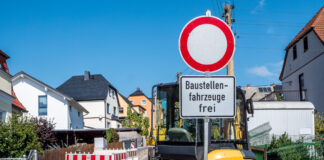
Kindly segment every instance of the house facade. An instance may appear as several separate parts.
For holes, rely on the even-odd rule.
[[[152,105],[153,103],[153,108],[155,108],[154,104],[151,100],[151,99],[146,96],[140,89],[141,88],[137,88],[137,90],[131,94],[128,98],[128,99],[132,104],[134,106],[138,106],[135,108],[139,111],[145,111],[142,109],[145,109],[146,113],[146,117],[150,118],[149,119],[149,122],[151,128],[151,121],[153,121],[153,128],[155,128],[155,116],[153,116],[154,112],[152,115]]]
[[[97,74],[91,75],[89,71],[85,71],[83,75],[73,76],[56,89],[61,92],[70,96],[84,107],[90,112],[84,115],[84,127],[89,129],[100,128],[121,128],[121,124],[119,118],[119,104],[117,92],[117,89],[110,84],[101,74]]]
[[[20,102],[25,106],[28,111],[25,116],[30,116],[34,117],[43,118],[54,122],[56,130],[82,129],[84,125],[83,119],[83,115],[89,112],[71,97],[62,93],[46,84],[24,72],[20,72],[12,77],[12,81],[13,89]]]
[[[1,66],[0,73],[0,121],[7,121],[12,112],[12,102],[14,99],[14,98],[11,94],[11,75],[4,70],[3,70]]]
[[[324,30],[322,29],[324,26],[324,6],[317,13],[306,25],[295,37],[286,47],[286,52],[284,62],[281,73],[279,78],[282,82],[282,87],[284,100],[291,101],[309,101],[313,103],[317,111],[324,112],[324,101],[323,97],[324,93],[324,84],[323,86],[324,76],[323,72],[324,64]]]
[[[12,87],[11,80],[12,76],[9,72],[9,69],[6,61],[10,58],[10,57],[1,50],[0,51],[0,121],[6,121],[13,114],[20,114],[26,111],[26,108],[20,103],[12,89]]]
[[[129,106],[132,107],[132,105],[130,101],[124,96],[122,94],[118,93],[118,98],[120,106],[119,109],[119,117],[121,120],[125,119],[126,116],[127,118],[127,111],[129,110],[127,110]]]

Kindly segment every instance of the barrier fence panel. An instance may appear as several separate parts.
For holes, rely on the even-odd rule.
[[[98,152],[93,154],[89,154],[83,153],[85,154],[79,153],[66,153],[65,160],[138,160],[137,151],[138,150],[135,149],[131,150],[103,150],[98,153]]]

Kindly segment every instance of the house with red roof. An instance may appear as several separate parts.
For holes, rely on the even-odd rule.
[[[12,76],[9,72],[9,68],[7,64],[7,59],[11,58],[7,54],[1,50],[0,51],[0,121],[3,121],[8,120],[11,114],[19,114],[23,112],[26,112],[26,109],[20,102],[17,98],[14,91],[13,92],[11,80]]]
[[[282,81],[282,87],[284,100],[289,101],[309,101],[313,103],[317,111],[324,112],[324,97],[323,99],[324,91],[324,38],[324,7],[322,7],[306,25],[301,30],[292,40],[285,49],[286,52],[283,65],[279,79]]]

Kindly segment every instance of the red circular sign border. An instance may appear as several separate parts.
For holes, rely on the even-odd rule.
[[[220,19],[216,17],[210,16],[211,17],[201,16],[193,19],[186,24],[183,29],[180,35],[179,40],[179,47],[180,53],[186,64],[195,70],[201,72],[214,72],[219,70],[226,66],[228,63],[232,58],[234,54],[235,48],[235,39],[233,34],[229,26]],[[187,43],[189,36],[193,29],[194,29],[200,25],[204,25],[202,24],[210,24],[215,26],[222,30],[226,38],[227,42],[227,48],[223,57],[218,61],[212,64],[207,65],[199,63],[191,57],[189,52],[188,50]]]

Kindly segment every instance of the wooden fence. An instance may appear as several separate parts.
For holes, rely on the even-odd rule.
[[[94,144],[83,144],[85,145],[80,145],[72,146],[67,148],[63,148],[52,150],[48,150],[43,153],[44,154],[39,154],[38,157],[39,160],[65,160],[65,153],[68,152],[68,153],[72,152],[89,153],[93,153],[94,151]]]

